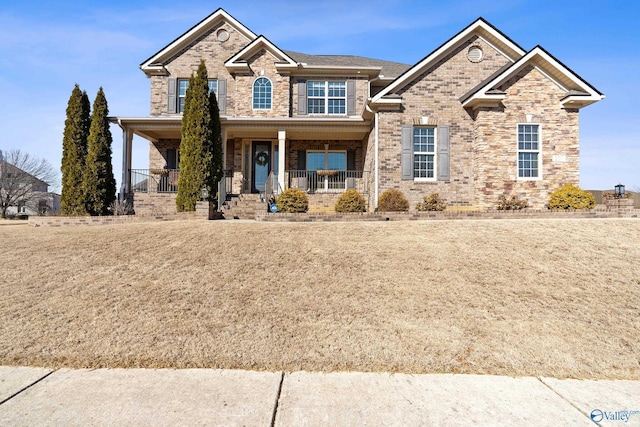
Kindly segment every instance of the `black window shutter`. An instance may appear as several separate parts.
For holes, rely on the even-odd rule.
[[[401,142],[401,180],[414,180],[413,165],[413,127],[409,125],[402,125]]]
[[[352,171],[356,170],[356,151],[354,150],[347,150],[347,158],[346,156],[347,164],[347,169],[348,171]]]
[[[306,151],[304,150],[298,150],[297,153],[297,169],[301,171],[306,170]]]
[[[347,115],[356,115],[356,107],[355,103],[356,99],[356,80],[347,80]]]
[[[298,80],[298,115],[307,115],[307,93],[306,80]]]
[[[450,126],[438,126],[437,142],[438,146],[437,153],[438,156],[437,161],[437,180],[442,181],[450,181]]]
[[[175,114],[177,111],[177,78],[168,78],[168,97],[167,112],[170,114]]]
[[[217,99],[220,115],[226,115],[227,93],[226,80],[220,79],[217,83]]]
[[[175,149],[167,149],[167,168],[170,169],[177,169],[177,150]]]

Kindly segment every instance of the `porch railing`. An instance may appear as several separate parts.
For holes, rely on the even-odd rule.
[[[311,193],[340,193],[350,189],[354,189],[361,193],[365,194],[369,192],[369,171],[343,170],[291,170],[286,172],[288,183],[288,187],[301,189],[306,192]]]
[[[133,192],[144,193],[176,193],[178,184],[179,170],[175,169],[131,169],[131,184]]]
[[[131,169],[131,183],[133,192],[144,193],[177,193],[178,187],[179,169]],[[225,170],[223,179],[224,195],[220,198],[224,200],[227,194],[233,194],[232,182],[233,180],[233,170]]]
[[[271,201],[272,197],[274,198],[278,196],[282,192],[282,188],[278,180],[278,176],[274,172],[270,172],[268,177],[265,183],[265,194],[264,198],[267,202]]]

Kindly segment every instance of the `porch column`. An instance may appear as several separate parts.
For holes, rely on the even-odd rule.
[[[132,146],[133,134],[132,130],[124,126],[120,122],[120,126],[123,131],[123,142],[122,165],[122,180],[120,193],[123,198],[131,192],[131,174]]]
[[[278,150],[279,154],[278,159],[278,184],[284,191],[285,187],[285,168],[286,146],[286,130],[278,130]]]

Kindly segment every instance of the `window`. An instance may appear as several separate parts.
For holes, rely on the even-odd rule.
[[[253,109],[271,109],[272,97],[272,85],[269,79],[264,77],[260,77],[254,82],[253,89]]]
[[[182,113],[184,110],[184,106],[186,94],[187,89],[189,85],[189,79],[178,79],[178,90],[177,103],[178,101],[177,110],[178,113]],[[209,93],[214,92],[218,97],[218,81],[209,79],[208,82],[209,89]]]
[[[346,151],[307,151],[307,170],[346,170],[347,162],[347,155]]]
[[[307,110],[308,114],[346,114],[346,82],[342,81],[309,81],[307,84]]]
[[[539,125],[535,124],[518,124],[518,178],[540,178],[539,160],[540,148]]]
[[[435,174],[435,128],[431,127],[413,127],[413,178],[434,178]]]

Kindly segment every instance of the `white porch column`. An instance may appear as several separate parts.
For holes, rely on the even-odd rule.
[[[123,142],[122,165],[122,170],[121,197],[125,196],[131,192],[131,175],[132,153],[132,146],[133,134],[132,130],[124,126],[120,122],[120,126],[123,131]]]
[[[278,159],[278,183],[281,189],[285,190],[285,168],[286,146],[286,130],[278,130],[278,150],[279,154]]]

